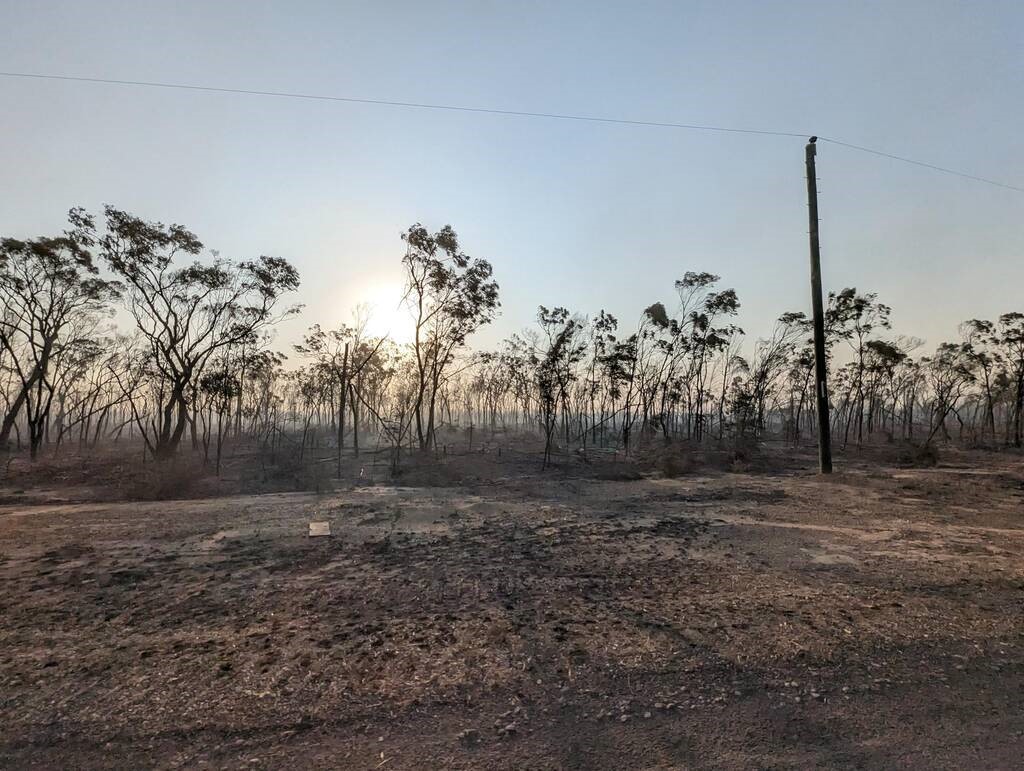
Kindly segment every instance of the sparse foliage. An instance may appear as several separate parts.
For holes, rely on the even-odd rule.
[[[404,449],[441,453],[437,435],[490,436],[512,430],[541,436],[545,468],[559,452],[631,452],[654,442],[753,446],[774,435],[795,444],[814,433],[810,327],[804,313],[784,313],[767,337],[747,341],[735,321],[741,300],[712,273],[691,271],[674,283],[675,301],[649,303],[630,330],[603,309],[590,319],[561,307],[539,307],[536,327],[511,336],[492,351],[469,352],[470,337],[498,314],[498,290],[490,263],[465,254],[451,226],[432,233],[417,223],[404,234],[405,304],[413,318],[415,335],[409,347],[366,334],[365,313],[331,330],[314,324],[296,348],[300,366],[285,367],[285,357],[271,350],[270,332],[277,322],[299,310],[283,301],[298,285],[298,272],[281,257],[231,262],[215,252],[204,258],[202,242],[184,226],[150,222],[108,205],[100,223],[81,208],[70,211],[70,228],[61,236],[0,240],[0,382],[3,401],[2,445],[28,448],[31,457],[76,439],[82,448],[126,436],[142,443],[152,459],[170,458],[187,436],[219,475],[232,440],[255,442],[263,459],[277,457],[285,446],[299,460],[334,461],[340,479],[345,456],[356,458],[369,442],[384,443],[396,472]],[[923,341],[891,334],[891,309],[874,294],[848,288],[829,294],[826,329],[834,435],[846,442],[895,441],[1021,445],[1024,416],[1024,312],[1007,312],[994,321],[973,318],[961,324],[961,341],[939,343],[932,355],[918,356]],[[112,319],[119,306],[131,321],[131,332],[117,332]]]

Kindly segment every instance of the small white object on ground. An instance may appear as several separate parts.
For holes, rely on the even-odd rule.
[[[324,521],[318,522],[312,520],[309,524],[309,537],[316,537],[329,536],[331,535],[330,522]]]

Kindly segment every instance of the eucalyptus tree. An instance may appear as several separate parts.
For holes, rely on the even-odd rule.
[[[710,357],[727,347],[732,338],[743,333],[735,324],[716,325],[721,317],[734,317],[738,312],[740,304],[736,293],[732,288],[717,292],[708,292],[701,300],[699,306],[689,313],[689,332],[688,347],[690,355],[690,367],[685,380],[694,385],[694,399],[688,406],[688,412],[694,413],[694,435],[699,441],[703,436],[706,423],[704,405],[708,397],[707,381]]]
[[[534,358],[535,377],[545,442],[542,467],[546,467],[550,461],[559,408],[561,412],[566,445],[570,442],[568,408],[570,387],[579,378],[576,366],[584,357],[586,348],[582,334],[584,327],[584,321],[560,306],[550,309],[540,305],[538,312],[538,321],[543,334],[543,347],[538,350]]]
[[[535,343],[519,335],[513,335],[502,343],[498,353],[499,366],[509,374],[509,391],[513,413],[513,417],[516,427],[530,422],[536,397],[533,379],[534,353]]]
[[[960,332],[965,345],[965,354],[973,363],[980,382],[983,411],[981,433],[983,438],[986,430],[993,441],[996,437],[995,406],[996,389],[1004,362],[999,348],[1000,338],[995,325],[991,321],[979,319],[970,319],[960,324]]]
[[[480,414],[485,419],[493,434],[497,429],[499,415],[513,391],[516,379],[522,375],[521,364],[514,364],[506,358],[511,352],[506,348],[502,350],[491,352],[485,351],[477,354],[473,376],[468,388],[483,402],[480,406]]]
[[[280,427],[282,417],[281,413],[285,401],[284,388],[286,377],[283,365],[286,357],[278,352],[264,350],[247,357],[246,378],[240,382],[242,407],[239,413],[248,416],[248,435],[264,444],[275,436]]]
[[[886,411],[888,407],[891,420],[889,431],[890,438],[894,435],[897,406],[896,378],[901,364],[907,359],[908,355],[897,342],[875,339],[865,342],[865,368],[869,406],[868,410],[867,427],[869,435],[873,432],[876,426],[880,424],[882,431],[886,431]]]
[[[1024,412],[1024,313],[1010,312],[1000,316],[998,321],[996,342],[1006,362],[1009,378],[1013,388],[1013,397],[1011,405],[1012,425],[1012,436],[1010,440],[1014,446],[1020,447],[1022,443],[1022,416]]]
[[[117,410],[127,401],[127,397],[118,387],[118,378],[124,365],[118,346],[119,339],[115,336],[99,338],[90,341],[76,349],[75,353],[55,372],[54,390],[58,404],[57,413],[52,422],[55,435],[52,442],[59,447],[66,436],[70,437],[77,430],[79,448],[98,444],[101,437],[122,428],[125,421],[121,419],[116,426],[111,426],[111,421]]]
[[[229,362],[226,358],[220,366],[214,366],[200,377],[197,387],[199,394],[197,400],[205,400],[206,414],[203,418],[204,427],[203,436],[204,458],[208,458],[210,435],[215,429],[216,434],[215,457],[215,472],[219,477],[221,468],[223,440],[228,427],[230,410],[233,401],[238,398],[242,390],[241,379],[229,370]]]
[[[844,434],[844,444],[848,437],[852,421],[856,418],[858,446],[863,441],[865,395],[864,382],[866,368],[867,344],[872,333],[879,329],[890,329],[891,308],[878,301],[875,293],[858,294],[856,288],[846,288],[837,293],[830,293],[827,323],[836,338],[846,341],[856,357],[852,369],[852,394]]]
[[[804,334],[806,319],[803,313],[785,313],[777,320],[770,337],[758,340],[749,363],[744,362],[745,379],[742,386],[747,395],[742,401],[751,412],[744,420],[744,425],[753,430],[755,437],[765,428],[766,416],[769,409],[769,400],[779,392],[779,383],[786,374],[800,338]]]
[[[42,237],[25,241],[11,238],[0,239],[0,348],[13,375],[13,394],[9,395],[0,430],[0,447],[6,446],[12,429],[20,414],[24,413],[29,432],[31,458],[36,457],[44,437],[54,396],[55,370],[61,366],[76,367],[96,340],[100,318],[118,296],[120,287],[117,283],[100,277],[88,242],[70,232],[58,237]]]
[[[716,370],[713,374],[713,379],[719,383],[717,398],[717,438],[720,442],[724,438],[726,422],[726,409],[730,384],[737,375],[750,375],[750,366],[746,359],[741,355],[743,340],[742,334],[738,330],[729,337],[727,343],[716,358]]]
[[[407,247],[402,262],[405,273],[405,300],[414,319],[414,352],[416,363],[417,385],[413,409],[417,437],[420,449],[425,450],[435,443],[435,415],[440,386],[458,351],[465,346],[468,336],[494,318],[499,307],[497,283],[492,280],[493,267],[486,260],[470,257],[461,250],[455,231],[449,225],[432,234],[418,222],[401,236]]]
[[[636,421],[639,389],[638,384],[637,370],[640,348],[639,335],[635,333],[621,340],[615,340],[600,361],[602,372],[607,381],[608,394],[612,404],[612,415],[621,415],[618,428],[624,453],[628,455],[630,451],[633,425]],[[615,406],[621,400],[619,407]]]
[[[193,233],[181,225],[150,222],[107,205],[102,230],[97,230],[93,217],[79,209],[72,212],[79,239],[96,248],[110,270],[123,282],[125,303],[146,349],[153,375],[162,381],[157,389],[152,417],[138,425],[147,447],[156,459],[175,455],[190,418],[190,400],[194,398],[197,382],[211,358],[229,348],[252,341],[258,333],[299,310],[296,306],[279,308],[283,296],[299,287],[298,273],[284,258],[262,256],[252,261],[232,262],[215,255],[213,261],[177,265],[179,259],[195,258],[204,247]]]
[[[933,356],[923,359],[932,397],[930,420],[930,432],[924,444],[928,444],[940,430],[944,438],[950,438],[946,425],[946,418],[953,413],[963,423],[957,411],[959,403],[975,380],[975,364],[972,359],[967,345],[946,342],[939,345]]]
[[[735,316],[739,308],[739,301],[734,289],[712,290],[721,277],[710,273],[689,271],[674,284],[679,300],[675,313],[670,317],[662,303],[654,303],[645,310],[638,333],[638,356],[645,406],[644,415],[661,425],[664,436],[669,437],[669,415],[676,403],[685,398],[685,413],[687,437],[699,440],[704,434],[706,422],[705,405],[712,399],[708,382],[713,357],[729,346],[729,341],[743,331],[731,324],[719,325],[721,319]],[[656,393],[659,399],[656,411],[651,409]]]
[[[618,322],[616,318],[602,309],[591,322],[587,372],[585,384],[585,392],[589,405],[590,430],[592,442],[597,443],[598,429],[603,430],[608,411],[607,398],[607,389],[602,385],[600,364],[603,359],[608,356],[611,348],[615,344]]]
[[[336,471],[338,478],[342,473],[342,451],[345,445],[346,419],[347,410],[352,412],[354,452],[359,455],[359,401],[356,397],[365,379],[367,367],[379,363],[375,358],[387,339],[383,337],[372,340],[365,339],[365,324],[358,317],[355,325],[343,325],[333,330],[324,330],[317,324],[313,325],[305,336],[303,343],[295,346],[296,351],[312,360],[331,378],[333,386],[329,391],[335,393],[337,442],[338,452]]]
[[[789,439],[797,444],[802,436],[802,427],[805,414],[804,410],[813,398],[810,387],[814,364],[814,356],[813,349],[805,340],[803,345],[798,346],[791,357],[788,371],[786,384],[789,394],[789,429],[787,433]],[[808,410],[806,415],[809,430],[813,430],[814,410]]]

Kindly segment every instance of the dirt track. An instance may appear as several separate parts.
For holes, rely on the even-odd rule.
[[[625,482],[519,475],[449,488],[366,488],[326,495],[290,494],[154,503],[7,506],[0,508],[0,721],[0,761],[5,767],[66,767],[591,768],[1019,768],[1024,741],[1024,467],[1004,458],[975,468],[852,470],[825,481],[805,472],[772,475],[722,474]],[[305,534],[309,519],[330,519],[335,537],[309,540]]]

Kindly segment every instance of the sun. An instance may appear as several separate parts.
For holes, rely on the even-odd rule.
[[[367,316],[366,325],[366,334],[372,337],[386,336],[400,345],[412,342],[415,334],[415,325],[408,308],[403,301],[403,285],[394,281],[379,281],[367,285],[358,295],[360,304],[364,305]]]

